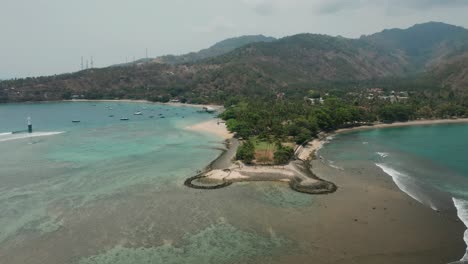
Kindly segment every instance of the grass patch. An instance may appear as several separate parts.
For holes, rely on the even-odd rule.
[[[274,153],[277,149],[276,144],[272,141],[270,142],[256,138],[253,139],[253,140],[255,148],[255,160],[259,163],[265,164],[272,163],[273,161]]]

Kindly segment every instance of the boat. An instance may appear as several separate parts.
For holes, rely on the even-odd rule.
[[[138,111],[133,114],[135,115],[142,115],[142,112],[140,111]]]
[[[119,119],[122,121],[128,121],[129,119],[130,118],[123,117]]]
[[[165,118],[165,116],[160,116],[160,118]]]
[[[72,120],[72,123],[80,123],[82,121],[78,120]]]

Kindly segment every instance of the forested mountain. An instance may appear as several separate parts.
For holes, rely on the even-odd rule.
[[[236,49],[251,43],[266,42],[272,42],[276,40],[276,39],[272,37],[268,37],[261,35],[247,35],[249,36],[244,36],[232,38],[227,39],[217,43],[209,48],[201,50],[197,52],[192,52],[187,54],[176,56],[178,55],[168,55],[159,57],[154,60],[154,62],[169,64],[179,64],[196,62],[201,60],[210,58],[222,55],[232,51]]]
[[[215,102],[219,103],[234,95],[254,97],[274,96],[277,92],[283,92],[290,96],[302,97],[311,89],[358,89],[382,86],[395,90],[435,90],[446,89],[462,95],[468,94],[468,31],[463,28],[445,24],[432,22],[413,26],[408,29],[393,29],[355,39],[312,34],[300,34],[276,40],[262,36],[250,36],[225,40],[206,50],[181,56],[159,58],[155,61],[119,67],[87,70],[65,75],[4,81],[0,83],[0,101],[53,100],[68,98],[72,95],[82,95],[86,98],[132,98],[158,100],[166,100],[170,98],[183,98],[196,103]]]

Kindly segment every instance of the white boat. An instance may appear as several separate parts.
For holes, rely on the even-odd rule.
[[[136,112],[135,111],[134,115],[142,115],[142,112],[140,111]]]

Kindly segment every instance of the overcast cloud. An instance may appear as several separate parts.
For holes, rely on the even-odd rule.
[[[280,37],[306,32],[355,37],[380,31],[386,28],[400,27],[405,28],[417,23],[432,21],[440,21],[468,28],[468,0],[210,0],[185,1],[181,0],[82,0],[78,1],[66,0],[0,0],[0,78],[46,75],[80,70],[80,57],[84,56],[85,60],[94,57],[95,66],[102,67],[132,59],[144,57],[146,47],[151,57],[167,54],[180,54],[205,48],[225,38],[249,34],[262,34],[276,37]]]

